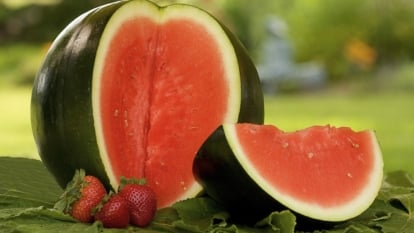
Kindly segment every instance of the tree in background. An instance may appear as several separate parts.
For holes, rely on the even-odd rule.
[[[66,0],[56,1],[56,4],[37,4],[36,1],[18,8],[11,8],[0,1],[0,43],[3,44],[20,42],[31,43],[44,43],[53,40],[57,35],[68,23],[81,14],[92,8],[105,3],[113,2],[109,0],[84,0],[78,1]]]
[[[210,11],[227,25],[240,39],[249,51],[255,62],[260,62],[262,49],[266,34],[265,26],[267,17],[274,15],[284,19],[288,25],[290,38],[296,62],[319,61],[327,68],[329,80],[339,80],[347,77],[354,72],[372,72],[382,66],[410,61],[414,58],[414,1],[400,0],[387,1],[355,0],[342,1],[338,0],[299,0],[283,1],[263,0],[259,1],[243,0],[154,0],[159,3],[166,4],[173,2],[181,2],[194,4]],[[82,13],[96,6],[113,1],[105,0],[85,0],[79,1],[61,0],[52,5],[31,4],[17,9],[10,9],[0,1],[0,42],[2,46],[16,42],[31,43],[43,43],[53,40],[56,36],[69,22]]]
[[[260,59],[259,51],[264,39],[265,26],[265,19],[270,15],[275,15],[285,19],[289,28],[289,37],[292,41],[296,61],[301,62],[315,60],[322,62],[327,68],[330,80],[339,80],[347,77],[354,72],[358,71],[363,72],[373,71],[385,65],[401,63],[414,58],[414,1],[397,0],[389,1],[354,0],[341,1],[335,0],[323,0],[261,1],[253,4],[247,0],[230,0],[222,1],[216,0],[216,2],[224,2],[222,9],[231,28],[235,31],[252,54],[256,61]]]

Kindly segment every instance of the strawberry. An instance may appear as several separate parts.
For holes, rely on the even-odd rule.
[[[93,221],[93,215],[92,211],[101,201],[106,194],[107,193],[105,188],[98,178],[89,175],[85,175],[85,170],[77,170],[72,180],[68,184],[64,192],[61,196],[59,200],[55,205],[54,208],[63,212],[69,214],[74,218],[81,222],[87,223]]]
[[[129,207],[130,213],[130,223],[136,226],[144,227],[150,224],[154,216],[157,209],[157,203],[155,194],[153,190],[149,187],[145,185],[134,183],[130,183],[122,184],[122,180],[120,188],[119,193],[127,202]]]
[[[97,208],[94,217],[96,221],[101,221],[104,227],[111,228],[124,228],[128,226],[129,222],[129,213],[128,204],[125,199],[121,196],[116,194],[111,194],[107,196]]]

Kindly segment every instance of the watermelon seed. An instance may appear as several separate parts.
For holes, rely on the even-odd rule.
[[[114,117],[118,117],[119,113],[119,111],[120,110],[116,109],[114,111]]]
[[[349,172],[348,171],[347,175],[350,179],[351,178],[353,177],[351,173]]]
[[[283,144],[282,142],[282,146],[283,148],[287,148],[289,145],[289,143],[288,142],[284,142]]]
[[[255,134],[257,133],[257,128],[256,127],[252,127],[250,128],[249,129],[250,133]]]
[[[164,61],[165,62],[161,62],[161,63],[158,67],[158,71],[162,71],[166,69],[166,62]]]
[[[314,157],[314,154],[311,152],[308,153],[308,158],[311,159]]]
[[[348,138],[348,140],[351,144],[353,148],[359,148],[359,144],[353,142],[352,139]]]
[[[178,91],[176,89],[172,89],[174,90],[171,90],[167,92],[166,93],[165,95],[166,97],[173,96],[177,95]]]
[[[125,109],[123,113],[125,114],[123,114],[125,119],[124,118],[124,123],[125,127],[128,127],[128,111],[126,110]]]
[[[190,126],[189,129],[192,130],[196,130],[200,128],[197,126]]]
[[[185,182],[183,181],[181,181],[180,184],[183,188],[183,190],[186,190],[188,188],[185,186]]]

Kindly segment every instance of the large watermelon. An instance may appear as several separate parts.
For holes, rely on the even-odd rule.
[[[225,124],[221,126],[208,138],[199,151],[194,162],[194,173],[209,195],[228,208],[234,215],[241,219],[252,220],[258,220],[273,211],[289,208],[300,215],[323,221],[341,221],[357,216],[369,207],[376,197],[381,185],[383,173],[383,164],[381,152],[374,132],[369,130],[356,132],[347,127],[317,126],[290,133],[284,132],[271,125],[246,124]]]
[[[32,95],[32,125],[34,137],[42,160],[61,186],[65,186],[74,174],[75,169],[84,168],[88,174],[96,175],[110,187],[116,189],[121,176],[138,178],[145,177],[149,186],[153,188],[158,196],[159,207],[167,206],[176,201],[193,196],[201,190],[192,174],[192,163],[197,150],[212,131],[224,122],[263,122],[263,96],[256,70],[246,51],[232,33],[209,14],[195,7],[177,4],[161,7],[146,0],[118,1],[99,7],[80,16],[64,29],[53,43],[35,80]]]

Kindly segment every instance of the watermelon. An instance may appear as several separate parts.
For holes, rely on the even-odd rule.
[[[247,123],[235,124],[229,123],[218,127],[203,144],[195,157],[193,170],[196,178],[205,189],[206,193],[227,208],[238,218],[259,219],[267,215],[272,211],[289,209],[309,219],[331,222],[347,220],[360,214],[372,204],[378,193],[381,185],[383,174],[383,161],[379,145],[373,131],[369,130],[356,132],[348,127],[315,126],[294,132],[285,132],[272,125],[260,125]]]
[[[159,209],[177,201],[197,195],[201,190],[192,173],[192,163],[197,150],[209,135],[222,123],[249,122],[263,124],[263,96],[257,72],[246,50],[234,35],[210,14],[193,6],[177,4],[162,7],[145,0],[115,2],[95,8],[78,17],[64,29],[52,44],[36,77],[32,93],[31,112],[33,134],[42,161],[63,188],[77,169],[83,168],[87,173],[99,177],[109,189],[117,189],[121,177],[146,178],[148,184],[157,193]]]

